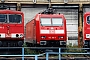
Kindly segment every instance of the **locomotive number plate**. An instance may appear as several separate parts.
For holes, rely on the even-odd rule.
[[[48,31],[51,33],[55,33],[55,31],[53,30]]]

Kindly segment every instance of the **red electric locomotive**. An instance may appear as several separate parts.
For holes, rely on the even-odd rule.
[[[36,46],[46,46],[44,47],[51,46],[57,46],[55,47],[59,46],[66,47],[67,36],[66,25],[66,20],[63,14],[57,14],[53,13],[53,10],[51,9],[47,9],[49,10],[46,10],[43,12],[36,15],[34,19],[33,19],[29,22],[26,24],[26,39],[25,40],[26,44],[31,45],[32,44]]]
[[[4,47],[9,46],[22,46],[24,41],[24,16],[23,12],[18,11],[6,10],[0,10],[0,46],[6,46]]]
[[[87,48],[85,47],[90,48],[90,12],[86,12],[84,15],[83,28],[83,37],[84,47]]]

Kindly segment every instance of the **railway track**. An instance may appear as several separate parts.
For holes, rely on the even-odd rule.
[[[62,59],[60,60],[90,60],[90,57],[62,57]],[[0,60],[22,60],[22,57],[7,57],[9,58],[4,57],[0,57]],[[34,57],[24,57],[24,60],[35,60]],[[49,57],[49,60],[58,60],[58,58],[53,57]],[[38,57],[38,60],[46,60],[46,57]]]

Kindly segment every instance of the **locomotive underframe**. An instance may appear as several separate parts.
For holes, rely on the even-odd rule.
[[[31,47],[29,46],[33,47],[37,46],[38,47],[66,47],[66,41],[62,40],[56,40],[58,41],[54,40],[40,40],[40,43],[39,43],[35,40],[34,39],[32,43],[30,42],[26,42],[27,46]]]
[[[42,40],[40,41],[40,45],[44,46],[42,45],[51,46],[56,46],[57,47],[62,46],[66,46],[66,41],[61,41],[51,40],[47,41]]]
[[[86,48],[90,48],[90,40],[85,40],[84,43],[84,47]]]
[[[8,40],[4,39],[6,40],[1,40],[0,42],[0,46],[3,47],[22,47],[23,46],[24,40],[10,40],[12,39]]]

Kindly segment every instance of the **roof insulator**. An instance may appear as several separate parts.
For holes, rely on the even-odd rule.
[[[2,3],[6,2],[4,1],[6,0],[1,0]]]
[[[50,8],[47,9],[40,14],[54,14],[55,13],[54,9]]]

